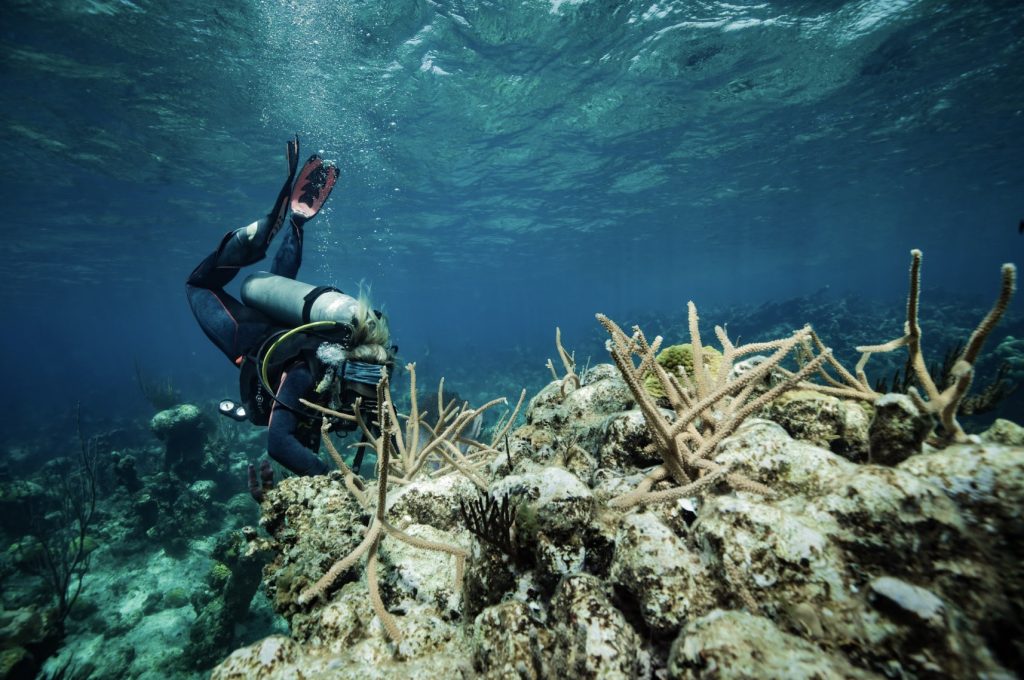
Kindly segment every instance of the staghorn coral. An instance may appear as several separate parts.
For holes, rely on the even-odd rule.
[[[470,431],[485,411],[501,403],[507,403],[504,398],[494,399],[475,409],[469,407],[468,403],[457,404],[455,400],[444,401],[444,378],[440,382],[437,393],[437,415],[432,425],[428,419],[429,412],[420,409],[417,391],[415,363],[406,366],[410,376],[410,414],[399,416],[389,396],[386,409],[393,426],[392,455],[390,459],[389,480],[394,483],[404,485],[409,483],[422,473],[438,477],[458,470],[482,490],[488,488],[479,471],[497,451],[496,447],[511,427],[525,398],[525,389],[521,393],[517,405],[512,411],[501,418],[495,427],[489,443],[480,442],[465,434],[468,427]],[[301,400],[303,404],[329,417],[356,421],[365,436],[365,442],[356,445],[379,450],[382,445],[381,436],[372,426],[364,421],[358,407],[354,416],[327,409],[312,402]],[[338,456],[335,460],[344,473],[348,469]],[[400,419],[406,420],[404,429],[397,426]]]
[[[575,353],[568,352],[562,345],[560,328],[556,326],[556,347],[565,371],[565,375],[560,378],[555,369],[553,362],[549,358],[546,364],[550,371],[554,379],[560,383],[560,393],[563,398],[566,394],[567,390],[570,386],[574,389],[578,389],[581,384],[581,380],[575,371]]]
[[[1016,279],[1016,266],[1010,263],[1002,264],[1000,292],[991,309],[971,334],[964,348],[952,362],[949,385],[938,386],[929,371],[921,349],[921,332],[918,317],[922,252],[914,248],[911,252],[910,279],[904,335],[883,344],[856,347],[861,356],[855,368],[856,378],[834,360],[829,360],[829,365],[838,371],[839,378],[834,378],[823,370],[818,375],[826,380],[826,385],[804,382],[803,386],[836,396],[874,401],[883,395],[871,388],[864,369],[872,354],[893,351],[903,347],[908,348],[907,366],[911,368],[916,382],[923,391],[923,396],[915,386],[908,386],[906,390],[921,413],[935,415],[943,427],[943,440],[963,443],[969,439],[956,417],[962,407],[976,408],[974,404],[965,398],[974,378],[975,367],[984,343],[1005,312],[1015,291]],[[811,336],[819,348],[823,347],[816,335]],[[909,385],[910,380],[904,378],[904,383]],[[983,400],[987,397],[978,395]]]
[[[409,363],[411,408],[404,430],[398,426],[399,416],[395,409],[387,376],[383,374],[377,388],[377,402],[380,406],[379,430],[364,421],[356,404],[355,417],[367,441],[363,445],[372,447],[377,456],[377,501],[374,507],[361,480],[346,464],[328,436],[332,417],[347,417],[343,414],[303,401],[306,405],[323,413],[324,444],[343,474],[346,487],[363,508],[372,513],[371,522],[361,543],[338,561],[314,584],[299,593],[298,604],[303,605],[325,594],[338,578],[367,554],[366,578],[371,604],[389,637],[399,643],[404,638],[394,617],[387,611],[380,593],[377,574],[378,552],[382,538],[386,535],[418,548],[453,555],[456,560],[456,581],[461,582],[468,551],[460,547],[414,536],[391,524],[386,517],[388,483],[408,484],[418,475],[434,467],[434,474],[460,473],[485,491],[488,486],[478,471],[496,451],[494,447],[461,437],[462,433],[481,413],[505,399],[495,399],[477,409],[443,403],[443,380],[438,392],[438,415],[434,426],[426,422],[426,413],[419,410],[416,394],[415,365]],[[504,431],[515,419],[514,411],[496,430],[494,442],[504,436]],[[429,435],[421,444],[422,428]]]
[[[964,348],[945,360],[952,368],[937,373],[948,374],[948,384],[938,386],[930,371],[921,348],[921,327],[918,320],[921,292],[921,250],[910,250],[910,284],[906,304],[906,319],[903,336],[879,345],[863,345],[856,348],[861,354],[852,375],[830,355],[826,358],[826,365],[837,372],[835,377],[822,368],[814,376],[824,380],[824,384],[801,379],[797,386],[835,396],[875,401],[884,395],[872,387],[864,370],[870,355],[906,347],[907,355],[903,376],[894,382],[906,390],[918,410],[923,414],[937,417],[944,435],[939,443],[968,441],[969,437],[956,419],[957,412],[971,413],[986,402],[1005,394],[991,394],[990,390],[1008,389],[998,376],[994,386],[986,388],[978,395],[968,398],[982,346],[1010,304],[1017,286],[1017,267],[1010,263],[1002,265],[999,293],[988,312],[975,329]],[[819,350],[824,350],[824,345],[815,333],[811,332],[810,341]],[[779,373],[792,381],[794,374],[780,368]],[[920,384],[924,394],[911,384]]]
[[[692,376],[680,365],[678,377],[668,373],[655,359],[662,340],[659,335],[651,344],[637,327],[629,337],[613,321],[599,313],[597,318],[611,336],[609,351],[645,418],[664,463],[648,474],[635,490],[611,500],[612,507],[628,507],[639,503],[665,501],[696,493],[723,479],[736,488],[771,495],[769,488],[710,460],[719,442],[734,431],[747,416],[818,369],[832,353],[825,348],[799,370],[765,391],[757,392],[773,369],[800,345],[811,338],[809,326],[794,332],[789,338],[735,347],[720,326],[715,329],[724,350],[716,372],[705,361],[695,304],[688,302],[688,312],[694,372]],[[664,413],[644,387],[643,378],[651,370],[657,376],[674,413],[674,420]],[[766,351],[774,352],[754,368],[729,380],[734,361],[739,357]],[[671,478],[678,486],[664,491],[650,491],[655,484]],[[640,356],[640,365],[634,364],[633,354]]]

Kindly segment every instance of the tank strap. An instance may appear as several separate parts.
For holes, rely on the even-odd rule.
[[[303,297],[304,303],[302,311],[302,324],[311,323],[310,313],[313,305],[318,298],[325,293],[332,292],[342,293],[342,291],[334,287],[328,286],[321,286],[313,289]]]

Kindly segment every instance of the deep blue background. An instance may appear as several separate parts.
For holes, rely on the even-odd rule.
[[[354,290],[362,279],[389,314],[404,361],[416,361],[431,381],[444,374],[476,400],[543,384],[557,324],[569,346],[603,361],[595,311],[627,324],[643,314],[680,315],[691,298],[702,308],[777,300],[824,290],[884,299],[899,317],[911,247],[925,251],[923,315],[954,292],[994,297],[1000,263],[1022,259],[1024,204],[1024,13],[1015,2],[625,2],[440,2],[220,3],[96,1],[92,2],[5,2],[0,13],[0,202],[2,206],[3,433],[10,442],[65,426],[74,402],[100,421],[149,415],[135,382],[135,361],[150,379],[170,377],[188,399],[208,400],[234,392],[235,372],[197,330],[184,299],[183,279],[224,233],[268,211],[282,176],[284,140],[300,132],[306,153],[319,150],[340,165],[343,174],[326,213],[309,226],[303,279]]]

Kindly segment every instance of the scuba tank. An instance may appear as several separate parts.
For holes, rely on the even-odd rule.
[[[323,286],[318,287],[266,272],[257,272],[247,277],[241,287],[241,298],[245,305],[263,312],[277,323],[287,327],[294,327],[312,322],[329,321],[351,324],[358,308],[358,300],[332,287]]]
[[[280,329],[268,336],[257,350],[240,365],[240,390],[248,421],[258,425],[266,425],[276,399],[274,388],[286,367],[297,360],[305,361],[315,376],[320,372],[315,359],[316,349],[324,342],[346,345],[352,332],[352,323],[358,309],[358,300],[332,287],[318,287],[266,272],[257,272],[247,277],[241,286],[241,298],[245,305],[266,314]],[[299,407],[290,404],[289,409],[296,411]]]
[[[318,287],[266,272],[258,272],[246,278],[241,287],[241,298],[246,305],[262,312],[282,328],[268,336],[255,353],[247,356],[240,366],[240,393],[245,409],[233,416],[230,407],[222,407],[222,412],[236,419],[246,418],[255,425],[267,425],[275,402],[298,414],[301,420],[311,424],[309,440],[319,442],[321,415],[296,405],[284,404],[278,400],[274,390],[286,368],[297,360],[305,361],[311,373],[318,381],[325,375],[316,351],[324,342],[348,347],[359,305],[356,299],[332,287]],[[366,393],[370,386],[375,387],[380,380],[382,369],[390,375],[393,365],[392,359],[381,365],[344,359],[336,368],[337,378],[344,386],[340,400],[350,405],[340,410],[350,412],[358,396],[369,420],[378,408],[375,391]],[[334,429],[353,430],[357,426],[351,421],[339,421]],[[374,309],[374,313],[379,319],[382,315]]]

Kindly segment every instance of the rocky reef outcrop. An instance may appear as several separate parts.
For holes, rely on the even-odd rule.
[[[371,605],[362,563],[354,564],[323,596],[298,606],[297,594],[361,541],[371,518],[350,496],[340,475],[289,479],[266,495],[261,532],[250,531],[249,549],[274,555],[263,579],[275,607],[291,624],[291,637],[275,636],[236,651],[214,670],[213,678],[356,677],[578,677],[600,678],[795,677],[1007,677],[1024,665],[1022,549],[1024,493],[1024,453],[1012,424],[1002,423],[976,441],[933,450],[919,433],[922,427],[900,403],[870,405],[810,394],[788,395],[747,420],[713,453],[713,461],[772,489],[771,495],[713,485],[696,497],[615,509],[607,501],[634,487],[659,458],[628,390],[613,366],[597,366],[574,389],[555,381],[531,400],[525,421],[491,463],[486,495],[459,474],[420,478],[389,493],[386,520],[410,535],[471,550],[464,574],[448,556],[384,538],[376,580],[383,600],[404,635],[399,643],[390,641]],[[475,499],[491,526],[467,521],[465,506]],[[810,428],[807,413],[825,414]]]

